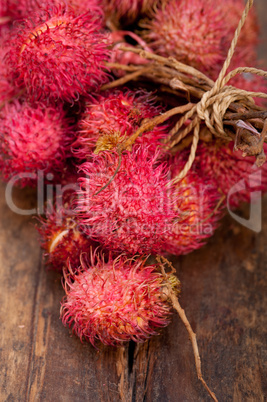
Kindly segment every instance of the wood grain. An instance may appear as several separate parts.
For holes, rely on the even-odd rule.
[[[59,319],[60,301],[63,295],[59,274],[44,269],[32,217],[16,215],[7,207],[5,199],[5,186],[0,184],[0,313],[1,325],[0,348],[0,401],[8,401],[99,402],[119,401],[119,373],[124,375],[123,390],[127,401],[136,402],[142,401],[175,402],[210,401],[209,397],[196,377],[193,354],[186,330],[175,313],[172,322],[160,335],[141,345],[128,344],[123,351],[113,348],[102,347],[98,350],[87,344],[83,344],[63,327]],[[255,233],[239,225],[229,216],[225,217],[220,227],[205,247],[185,257],[173,259],[177,274],[182,283],[181,304],[185,310],[198,339],[204,378],[220,401],[249,402],[259,402],[267,399],[267,319],[266,310],[267,280],[266,275],[267,253],[267,197],[263,204],[262,229],[260,233]],[[267,66],[267,41],[266,0],[255,0],[263,29],[262,41],[259,53]],[[34,191],[16,190],[13,200],[23,208],[33,208],[37,196]],[[126,360],[125,368],[119,370],[118,363],[121,352]],[[248,215],[248,206],[242,212]]]
[[[63,327],[59,319],[60,300],[63,295],[59,275],[45,270],[40,263],[40,255],[34,227],[30,225],[31,219],[13,214],[2,200],[1,207],[3,214],[1,221],[1,320],[2,324],[1,339],[1,376],[0,401],[119,401],[117,368],[118,352],[115,348],[102,348],[98,350],[87,344],[82,344]],[[219,400],[228,401],[263,401],[267,395],[266,354],[267,322],[265,310],[267,289],[265,268],[267,260],[266,244],[267,226],[267,200],[264,201],[263,230],[256,234],[238,224],[229,217],[225,218],[220,229],[204,248],[187,256],[174,260],[178,275],[183,285],[180,302],[186,310],[189,320],[197,334],[205,379],[216,393]],[[125,351],[127,362],[125,369],[125,394],[129,401],[203,401],[210,400],[196,377],[192,350],[185,328],[175,314],[172,324],[157,337],[142,345],[129,344]]]

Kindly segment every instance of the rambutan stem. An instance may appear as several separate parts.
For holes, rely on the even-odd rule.
[[[236,30],[234,34],[234,37],[231,43],[231,45],[228,51],[227,57],[222,68],[213,88],[212,89],[213,93],[217,92],[217,91],[225,85],[224,79],[227,70],[231,62],[232,58],[234,54],[237,43],[240,33],[247,18],[249,12],[252,6],[253,6],[254,0],[248,0]]]
[[[185,177],[187,173],[190,169],[194,161],[199,138],[201,120],[204,120],[211,132],[215,134],[219,133],[222,138],[228,135],[224,133],[223,118],[225,113],[232,101],[237,100],[242,96],[245,98],[252,96],[259,96],[267,99],[267,95],[263,93],[255,93],[224,86],[231,77],[231,74],[225,77],[226,72],[229,66],[234,53],[239,35],[247,17],[249,11],[253,4],[253,0],[248,0],[244,11],[240,20],[223,66],[217,79],[211,90],[206,92],[196,106],[178,121],[175,127],[170,134],[175,134],[175,130],[181,128],[185,121],[195,115],[189,126],[185,128],[178,138],[171,143],[171,146],[176,145],[180,138],[184,138],[185,135],[194,128],[193,137],[190,154],[187,162],[182,170],[177,177],[172,180],[169,185],[174,184]],[[249,69],[250,71],[263,76],[267,75],[267,73],[261,70],[253,69]],[[232,74],[234,75],[242,71],[242,68],[237,70]],[[213,106],[210,113],[209,109],[210,106]],[[222,95],[224,95],[224,100],[222,101]],[[218,101],[220,101],[220,106],[218,105]],[[254,154],[258,155],[258,151]],[[216,99],[219,95],[219,100]]]
[[[152,80],[157,66],[168,66],[175,70],[188,76],[188,74],[198,79],[200,84],[204,82],[206,87],[205,92],[200,95],[200,101],[189,109],[185,109],[184,114],[178,121],[170,133],[168,140],[170,142],[169,149],[172,148],[193,130],[192,144],[189,159],[180,173],[170,184],[175,183],[184,178],[193,164],[199,140],[201,120],[203,120],[211,133],[226,140],[232,139],[227,131],[224,127],[224,119],[226,112],[234,103],[244,99],[250,105],[254,104],[252,97],[267,98],[267,94],[260,92],[252,92],[239,89],[233,87],[225,86],[229,79],[239,73],[248,72],[262,76],[267,76],[267,72],[255,68],[243,67],[234,70],[227,75],[226,72],[231,62],[241,30],[246,20],[248,14],[253,4],[253,0],[248,0],[236,30],[224,64],[218,77],[215,83],[201,72],[178,61],[171,57],[167,58],[148,52],[144,50],[131,47],[120,46],[121,51],[137,53],[141,57],[153,61],[146,69],[141,66],[136,70],[131,73],[108,85],[117,86],[129,81],[140,75],[145,74],[151,79],[150,74],[152,71]],[[133,135],[120,145],[121,149],[125,149],[130,148],[138,136],[150,128],[150,122],[141,126]],[[160,124],[162,115],[157,118],[151,120],[152,125]],[[177,133],[190,118],[192,122],[178,133],[177,137]],[[253,153],[253,149],[247,151],[252,155],[258,155],[257,153]],[[171,80],[167,77],[167,82],[171,88]],[[162,80],[155,78],[156,82],[162,83]],[[104,90],[108,87],[104,85]],[[171,116],[177,113],[171,113]]]
[[[93,195],[95,196],[97,195],[108,187],[114,179],[118,172],[121,166],[122,158],[121,152],[119,152],[119,158],[118,165],[113,175],[109,181],[99,190]]]
[[[169,57],[169,58],[164,57],[153,53],[147,52],[144,50],[136,48],[128,47],[122,45],[121,47],[120,45],[120,50],[127,52],[131,52],[139,54],[140,57],[152,60],[161,64],[167,65],[177,70],[177,71],[186,73],[198,78],[200,80],[211,86],[215,85],[214,84],[214,81],[209,78],[204,74],[193,67],[187,65],[183,63],[178,61],[174,58]]]
[[[257,111],[250,110],[252,111],[248,111],[239,113],[229,113],[231,112],[226,113],[225,117],[230,120],[225,120],[225,124],[236,124],[236,121],[240,119],[244,120],[259,119],[266,119],[267,117],[267,110]],[[255,127],[263,129],[264,122],[261,120],[254,120],[253,122],[255,126]]]
[[[177,312],[178,313],[180,318],[184,324],[187,330],[192,344],[195,360],[195,364],[198,377],[209,394],[213,400],[218,402],[218,400],[213,392],[212,392],[203,378],[201,368],[201,361],[198,348],[197,342],[196,335],[193,331],[191,326],[187,318],[184,310],[181,306],[177,298],[177,297],[170,286],[168,284],[169,295],[168,295],[172,302],[174,308]]]
[[[121,69],[127,71],[133,72],[141,70],[140,69],[140,65],[135,65],[137,66],[132,65],[128,65],[115,62],[107,62],[106,61],[105,66],[111,69]],[[105,84],[104,89],[106,86]],[[101,90],[103,88],[102,86]],[[108,83],[107,85],[109,85]]]
[[[101,89],[103,91],[117,87],[125,84],[130,81],[135,79],[151,70],[151,66],[146,66],[146,67],[139,69],[139,70],[129,74],[125,75],[125,76],[118,79],[102,86]]]
[[[191,103],[188,103],[188,104],[176,107],[166,112],[161,115],[154,118],[141,125],[136,132],[125,141],[124,142],[120,144],[120,149],[122,150],[130,148],[134,143],[138,136],[145,132],[150,130],[154,128],[155,126],[160,124],[164,122],[172,116],[176,115],[177,114],[182,114],[191,109],[195,105]]]
[[[202,224],[209,220],[219,209],[226,197],[224,194],[223,194],[219,200],[213,211],[202,221],[201,222]]]
[[[179,303],[178,298],[169,281],[167,280],[165,285],[167,292],[165,292],[166,296],[171,300],[173,307],[177,312],[180,318],[184,324],[188,332],[191,342],[195,359],[195,364],[198,377],[209,394],[214,401],[218,402],[218,401],[214,393],[212,392],[203,378],[201,368],[201,359],[199,353],[197,342],[196,335],[193,331],[191,326],[187,318],[184,310]],[[164,257],[157,255],[156,259],[158,263],[161,268],[162,273],[166,278],[170,275],[165,272],[165,265],[171,270],[172,275],[175,271],[171,262]]]

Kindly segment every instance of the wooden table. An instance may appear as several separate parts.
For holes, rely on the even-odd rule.
[[[88,344],[82,344],[63,327],[59,318],[60,301],[63,295],[59,274],[44,269],[33,218],[14,214],[6,205],[4,192],[5,186],[0,184],[0,266],[1,358],[0,362],[1,376],[0,401],[29,401],[78,402],[119,401],[117,365],[120,349],[103,347],[98,351]],[[226,216],[217,232],[204,248],[184,257],[173,259],[177,274],[182,283],[182,293],[180,299],[198,339],[204,377],[220,401],[264,401],[267,397],[266,349],[267,329],[266,303],[267,285],[266,277],[267,251],[267,198],[264,199],[262,219],[263,229],[257,234],[235,222],[230,216]],[[177,402],[210,401],[209,397],[197,379],[191,346],[184,326],[175,313],[171,325],[162,331],[161,335],[139,346],[132,343],[124,349],[128,360],[125,375],[127,401]],[[256,0],[265,39],[260,48],[260,57],[267,62],[267,15],[266,0]],[[31,191],[16,190],[13,199],[22,208],[31,208],[35,203],[35,194]],[[242,211],[248,213],[248,207]]]

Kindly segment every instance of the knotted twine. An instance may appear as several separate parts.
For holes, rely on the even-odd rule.
[[[197,104],[189,103],[169,110],[154,118],[144,122],[130,137],[118,144],[117,151],[119,155],[125,150],[130,150],[138,136],[147,131],[164,122],[173,116],[179,114],[183,115],[174,126],[165,140],[166,149],[172,149],[193,130],[193,139],[188,160],[181,172],[171,181],[167,184],[170,186],[183,179],[191,168],[194,161],[200,136],[200,130],[202,121],[204,121],[207,127],[212,134],[216,136],[229,141],[229,136],[224,129],[223,120],[226,112],[230,105],[236,102],[241,101],[251,105],[255,103],[252,97],[267,98],[267,93],[247,91],[231,86],[226,86],[227,82],[236,75],[242,73],[246,73],[255,74],[267,78],[267,72],[263,70],[251,67],[240,67],[233,70],[226,75],[227,70],[232,60],[240,33],[245,22],[250,9],[253,5],[254,0],[248,0],[235,33],[225,61],[218,77],[215,83],[199,71],[178,61],[172,57],[166,58],[154,54],[141,49],[120,46],[121,51],[138,53],[140,57],[165,65],[178,71],[183,73],[195,75],[201,80],[201,79],[212,88],[204,93]],[[133,72],[110,83],[103,86],[102,90],[110,89],[124,84],[150,72],[151,73],[149,64],[132,70]],[[127,71],[131,71],[133,67],[121,65],[117,63],[107,63],[109,68],[121,68]],[[267,129],[265,123],[261,136],[262,137]],[[113,176],[107,185],[115,178]],[[189,122],[183,130],[184,124]],[[120,162],[115,175],[120,167]]]
[[[256,97],[267,98],[267,94],[260,92],[251,92],[243,90],[230,86],[225,86],[228,81],[237,74],[247,72],[261,76],[267,77],[267,72],[259,69],[246,67],[240,67],[232,71],[226,76],[226,72],[229,66],[233,56],[241,30],[246,20],[248,14],[253,4],[253,0],[248,0],[245,8],[236,30],[227,55],[226,59],[218,77],[210,91],[204,93],[199,103],[194,106],[176,123],[175,127],[171,130],[169,138],[170,140],[181,128],[187,120],[192,119],[189,125],[171,142],[169,147],[171,148],[180,141],[190,132],[193,130],[193,139],[189,157],[187,162],[182,170],[168,185],[174,184],[184,178],[190,169],[194,161],[199,140],[200,126],[202,119],[211,132],[211,133],[226,139],[228,137],[224,130],[223,123],[223,118],[227,109],[232,102],[245,99],[254,102],[251,96]]]

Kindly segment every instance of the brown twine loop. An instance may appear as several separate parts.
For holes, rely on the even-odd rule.
[[[174,184],[183,179],[191,168],[194,161],[199,140],[200,126],[202,120],[204,120],[206,125],[213,134],[226,139],[229,138],[224,129],[223,124],[223,119],[227,109],[232,102],[240,100],[246,100],[254,103],[253,97],[267,98],[267,94],[259,92],[257,93],[243,90],[230,86],[225,86],[230,79],[237,74],[247,72],[267,77],[267,72],[255,68],[241,67],[234,70],[225,76],[236,48],[237,41],[248,14],[253,4],[253,0],[248,0],[245,8],[236,30],[224,64],[216,81],[211,89],[204,93],[200,101],[180,119],[170,133],[170,138],[178,132],[189,119],[193,118],[186,128],[172,141],[169,147],[173,147],[184,138],[187,134],[193,130],[193,139],[188,160],[181,172],[168,185]]]
[[[210,134],[228,141],[233,139],[232,131],[224,129],[224,123],[236,127],[237,112],[231,119],[229,109],[236,111],[238,106],[246,110],[246,106],[254,110],[246,113],[245,120],[258,117],[264,119],[267,112],[263,111],[255,105],[253,98],[258,97],[267,99],[267,93],[247,91],[226,85],[228,81],[236,75],[242,73],[252,73],[267,78],[267,72],[256,68],[240,67],[225,75],[228,69],[236,47],[237,41],[250,9],[253,4],[253,0],[248,0],[240,20],[223,66],[215,83],[201,72],[176,60],[172,57],[166,58],[139,48],[120,46],[122,51],[135,53],[151,62],[145,65],[134,66],[115,63],[107,63],[107,67],[121,69],[128,73],[124,76],[103,86],[100,90],[105,90],[113,88],[143,77],[155,83],[168,86],[172,89],[173,78],[179,82],[178,88],[195,96],[201,100],[196,104],[190,103],[175,107],[148,121],[144,121],[134,133],[117,146],[117,150],[120,155],[125,150],[130,150],[138,136],[178,114],[182,116],[177,122],[164,141],[166,148],[174,152],[177,144],[189,134],[192,139],[190,154],[187,162],[178,176],[168,183],[169,187],[185,177],[194,162],[200,136],[201,124],[203,120]],[[261,120],[259,129],[264,126]],[[243,119],[242,114],[238,119]],[[258,153],[263,153],[262,148]],[[256,157],[260,154],[253,153]],[[259,122],[253,123],[259,126]],[[227,114],[229,120],[225,119]]]

